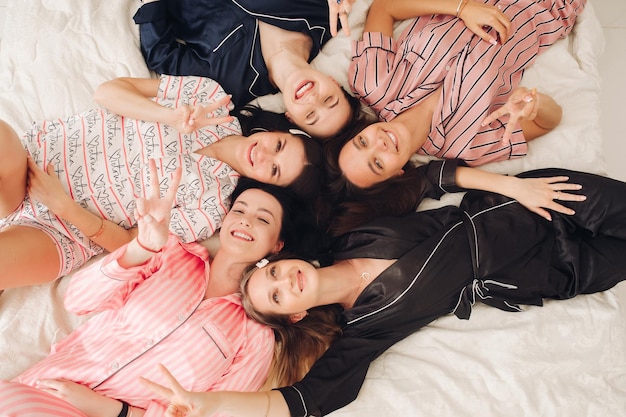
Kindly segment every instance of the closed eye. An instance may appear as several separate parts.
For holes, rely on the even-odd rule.
[[[305,118],[305,121],[307,125],[314,125],[316,122],[317,124],[318,119],[317,115],[315,111],[312,111],[307,114]]]

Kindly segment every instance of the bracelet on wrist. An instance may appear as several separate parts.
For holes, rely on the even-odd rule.
[[[129,405],[127,402],[123,401],[119,400],[122,404],[122,408],[117,417],[130,417],[128,416],[129,412]]]
[[[105,222],[103,218],[99,217],[101,223],[99,228],[98,231],[91,235],[88,235],[87,237],[88,239],[92,240],[100,236],[104,232],[105,226]]]
[[[162,250],[162,248],[157,250],[152,249],[148,247],[141,243],[140,239],[139,241],[139,236],[136,236],[135,239],[138,246],[142,249],[148,252],[156,254],[156,253],[160,253]]]
[[[455,16],[458,18],[462,10],[465,6],[466,5],[468,0],[460,0],[456,10]]]

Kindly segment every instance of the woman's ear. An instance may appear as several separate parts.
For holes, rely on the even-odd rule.
[[[272,251],[273,254],[276,254],[280,252],[284,247],[284,241],[281,240],[277,242]]]
[[[290,315],[290,321],[293,323],[295,323],[303,319],[308,313],[309,312],[305,311],[304,312],[293,314]]]

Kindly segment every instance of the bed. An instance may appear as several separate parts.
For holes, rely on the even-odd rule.
[[[608,291],[561,302],[547,301],[543,307],[526,307],[524,313],[508,313],[478,305],[468,322],[452,316],[443,317],[391,348],[373,363],[357,401],[331,415],[335,417],[408,415],[413,416],[619,416],[626,412],[626,283]],[[3,32],[0,36],[0,116],[19,132],[26,130],[32,121],[68,116],[95,106],[91,96],[98,83],[119,76],[150,77],[139,51],[137,29],[130,18],[141,4],[136,0],[8,0]],[[596,64],[605,42],[591,3],[587,6],[571,35],[553,46],[524,75],[523,84],[552,94],[564,107],[564,121],[553,132],[531,143],[527,158],[490,164],[484,169],[511,174],[534,168],[556,166],[605,174],[599,121],[599,78]],[[73,316],[63,310],[62,297],[71,275],[54,283],[4,291],[0,297],[0,378],[10,379],[46,354],[50,346],[87,318]],[[313,64],[346,85],[346,70],[350,52],[350,40],[343,35],[330,41]],[[370,0],[357,0],[350,18],[353,39],[359,35]],[[450,195],[439,201],[425,201],[421,208],[458,203],[461,195]],[[260,105],[280,111],[280,97],[270,96],[259,99]]]

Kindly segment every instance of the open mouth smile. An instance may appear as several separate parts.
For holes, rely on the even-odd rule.
[[[386,133],[394,147],[396,151],[397,153],[398,151],[398,141],[396,136],[393,132],[384,130],[385,134]]]
[[[312,89],[314,85],[312,81],[307,81],[297,89],[295,95],[295,99],[297,100],[303,97],[306,93]]]
[[[242,239],[246,241],[250,242],[254,240],[252,236],[246,233],[239,231],[236,230],[231,232],[231,236],[236,237],[234,238]]]
[[[255,161],[255,153],[258,143],[254,143],[249,149],[248,156],[248,160],[251,166],[254,167]]]

